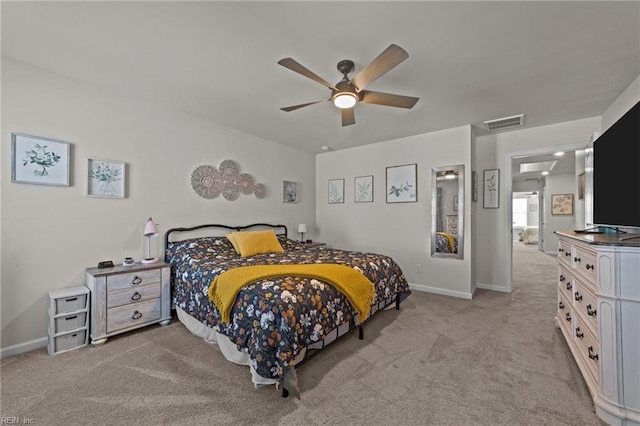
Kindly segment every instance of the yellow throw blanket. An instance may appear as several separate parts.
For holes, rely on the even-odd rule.
[[[441,235],[447,238],[448,243],[450,250],[451,254],[455,252],[455,241],[453,235],[449,233],[441,232],[437,232],[438,235]]]
[[[259,265],[238,267],[222,273],[215,277],[208,290],[208,296],[213,301],[220,312],[224,322],[229,323],[233,305],[241,288],[250,283],[261,279],[291,276],[302,276],[322,280],[333,285],[345,294],[358,313],[361,323],[369,316],[371,304],[375,295],[375,289],[373,284],[365,275],[351,267],[339,264],[286,264],[282,265]]]

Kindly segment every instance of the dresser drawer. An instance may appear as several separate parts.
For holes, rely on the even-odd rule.
[[[558,295],[558,317],[560,325],[564,330],[568,336],[571,336],[573,331],[572,318],[573,313],[572,308],[571,302],[564,297],[564,294],[559,292]]]
[[[595,291],[597,277],[596,272],[596,266],[597,256],[595,252],[586,249],[580,246],[574,246],[573,258],[572,258],[574,270],[576,271],[586,278],[587,282],[593,286],[593,291]]]
[[[594,335],[597,335],[597,301],[596,297],[592,292],[589,285],[585,285],[581,280],[574,278],[573,289],[573,302],[574,310],[580,315],[582,319],[589,327],[592,331]]]
[[[597,339],[592,334],[588,327],[584,324],[579,316],[575,316],[573,320],[574,328],[574,332],[573,337],[578,351],[584,360],[596,383],[598,382],[599,370],[599,345]]]
[[[569,271],[561,266],[558,273],[558,286],[559,290],[564,296],[566,300],[571,301],[573,300],[573,277]]]
[[[145,302],[136,303],[113,308],[107,310],[107,322],[106,329],[107,333],[115,332],[127,328],[140,326],[150,322],[156,321],[161,318],[161,298],[149,300]]]
[[[124,305],[141,302],[160,297],[161,295],[161,289],[160,282],[156,284],[153,284],[141,286],[137,286],[134,288],[116,291],[108,290],[107,299],[107,307],[112,308]]]
[[[154,283],[159,283],[161,271],[158,268],[153,270],[138,271],[129,273],[117,274],[112,275],[107,278],[107,287],[108,291],[132,288]]]
[[[566,242],[562,241],[559,241],[558,258],[559,261],[563,264],[568,266],[569,267],[571,266],[572,246]]]

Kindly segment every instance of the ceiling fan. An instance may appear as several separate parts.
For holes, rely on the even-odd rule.
[[[334,105],[341,109],[342,121],[342,127],[355,124],[354,107],[357,103],[363,103],[404,108],[410,109],[416,104],[419,98],[373,91],[364,90],[368,85],[409,57],[408,53],[396,44],[392,44],[350,80],[347,75],[354,70],[354,62],[350,60],[342,60],[338,62],[337,68],[343,75],[343,79],[334,86],[306,68],[290,57],[279,60],[278,64],[313,80],[323,85],[331,90],[331,95],[329,99],[317,101],[281,108],[286,113],[303,107],[327,101],[332,101]]]

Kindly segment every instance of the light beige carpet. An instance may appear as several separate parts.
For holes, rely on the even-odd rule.
[[[592,402],[585,384],[554,321],[556,306],[555,259],[538,251],[536,247],[515,243],[514,291],[510,294],[479,290],[471,301],[414,291],[398,310],[386,311],[366,323],[364,341],[358,340],[357,331],[298,369],[302,400],[281,397],[274,387],[254,389],[247,368],[229,363],[211,346],[190,334],[175,318],[167,327],[153,326],[113,338],[100,347],[87,347],[51,357],[42,349],[1,360],[1,415],[31,419],[38,425],[384,425],[603,425],[595,415]]]

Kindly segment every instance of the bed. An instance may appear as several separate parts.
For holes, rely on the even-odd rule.
[[[453,234],[444,232],[436,232],[436,252],[441,253],[452,253],[454,254],[458,252],[458,240]]]
[[[368,319],[386,309],[399,308],[400,304],[411,292],[400,267],[391,257],[379,254],[311,246],[288,238],[286,226],[260,223],[244,226],[233,226],[213,224],[167,230],[165,237],[165,261],[171,265],[172,297],[178,319],[194,334],[218,346],[224,357],[233,362],[249,366],[252,381],[256,387],[272,385],[282,389],[282,396],[293,395],[300,398],[296,369],[323,349],[355,329],[359,329],[359,338],[363,338],[363,326]],[[345,285],[347,279],[310,274],[306,272],[260,277],[245,284],[233,283],[239,287],[230,306],[220,306],[216,294],[223,294],[221,281],[225,276],[237,272],[254,270],[261,268],[271,269],[282,268],[335,268],[350,275],[356,275],[369,283],[367,306],[363,310],[363,298],[357,299]],[[238,253],[235,239],[250,237],[252,233],[273,233],[281,249],[246,256]],[[199,236],[190,237],[196,230]],[[227,236],[235,237],[233,243]]]

